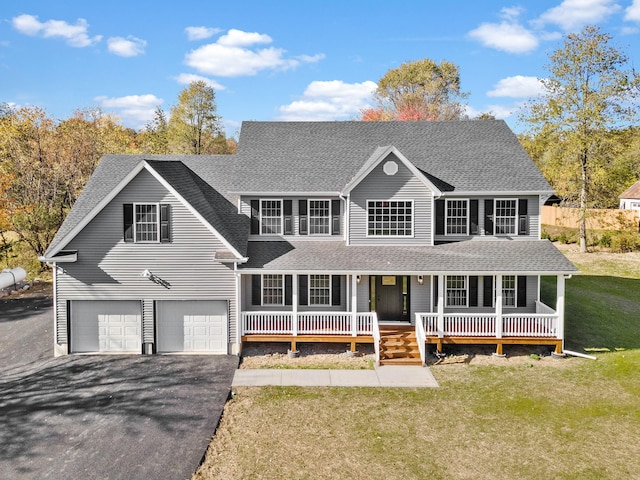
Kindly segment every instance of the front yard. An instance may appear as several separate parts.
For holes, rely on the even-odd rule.
[[[640,401],[640,254],[581,254],[566,252],[583,273],[567,282],[567,348],[598,355],[598,361],[576,358],[554,359],[505,349],[508,359],[493,359],[479,350],[463,350],[430,368],[442,388],[436,389],[284,388],[238,388],[228,405],[204,463],[193,479],[260,478],[350,478],[471,479],[512,478],[601,479],[636,478],[640,469]]]

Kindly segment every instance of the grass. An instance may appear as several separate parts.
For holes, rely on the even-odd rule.
[[[597,354],[598,360],[534,358],[514,365],[458,363],[431,366],[441,389],[294,388],[290,387],[238,388],[226,407],[222,422],[211,444],[205,460],[193,479],[260,478],[326,479],[333,478],[481,479],[502,478],[604,479],[639,478],[640,460],[636,446],[640,444],[640,298],[640,256],[605,256],[591,257],[568,254],[584,273],[567,281],[567,346],[575,350],[602,347],[612,351]],[[544,295],[553,296],[556,288],[546,281]]]

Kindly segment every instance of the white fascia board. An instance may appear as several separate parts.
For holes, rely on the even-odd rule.
[[[89,224],[115,197],[126,186],[135,178],[140,171],[145,168],[146,162],[142,161],[134,167],[113,190],[98,203],[73,229],[59,242],[57,247],[49,253],[48,257],[53,257],[62,250]]]
[[[271,197],[275,196],[282,197],[308,197],[312,196],[333,197],[337,197],[341,196],[341,192],[337,191],[318,191],[308,190],[306,191],[274,191],[262,192],[258,191],[228,192],[231,194],[238,195],[242,197]]]
[[[316,274],[339,275],[400,275],[413,276],[424,275],[422,276],[437,275],[484,276],[505,275],[530,276],[545,276],[572,275],[580,273],[575,271],[512,271],[508,270],[502,271],[456,271],[402,270],[387,271],[369,270],[364,269],[360,270],[329,270],[323,269],[319,270],[307,269],[284,270],[280,269],[276,269],[240,268],[237,273],[254,275],[261,274]]]
[[[384,160],[392,152],[411,172],[415,176],[432,192],[435,197],[442,197],[442,192],[427,178],[393,145],[378,148],[365,163],[363,167],[347,185],[341,193],[342,196],[346,196]]]
[[[41,262],[69,263],[73,263],[77,262],[77,251],[71,251],[67,252],[61,251],[55,256],[50,255],[48,256],[41,256],[37,258]]]
[[[529,196],[550,195],[556,193],[552,191],[455,191],[453,192],[443,192],[442,196],[451,198],[455,197],[478,196]]]
[[[202,216],[199,212],[176,191],[166,180],[145,161],[143,161],[143,166],[174,196],[206,227],[215,237],[222,242],[227,249],[228,249],[239,259],[244,257],[207,221]]]

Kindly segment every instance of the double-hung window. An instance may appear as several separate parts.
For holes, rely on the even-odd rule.
[[[446,235],[468,235],[468,204],[469,206],[468,200],[460,200],[448,199],[446,202]]]
[[[261,200],[260,209],[260,216],[261,234],[271,234],[278,235],[283,233],[283,217],[282,200]]]
[[[330,225],[331,221],[330,200],[309,200],[309,235],[315,235],[330,234],[331,230]]]
[[[264,274],[262,277],[262,305],[284,305],[284,284],[283,275],[279,274]]]
[[[468,307],[468,282],[466,276],[456,275],[451,276],[446,276],[446,307]]]
[[[513,275],[506,275],[502,277],[502,300],[503,306],[508,307],[517,307],[517,277]]]
[[[517,235],[517,201],[514,199],[495,199],[495,235]]]
[[[309,275],[309,282],[308,280],[309,288],[309,305],[331,305],[331,275]]]
[[[140,243],[156,243],[160,242],[165,243],[171,241],[170,213],[170,204],[144,203],[127,203],[123,205],[123,234],[125,242]]]
[[[409,237],[413,235],[413,201],[384,201],[376,200],[367,202],[367,212],[368,216],[367,235],[372,236],[395,237]]]
[[[157,242],[159,237],[158,204],[135,204],[135,219],[134,223],[135,233],[135,242]]]

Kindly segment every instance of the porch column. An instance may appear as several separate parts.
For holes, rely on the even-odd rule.
[[[565,299],[565,275],[557,275],[557,300],[556,304],[557,324],[557,338],[562,339],[562,347],[564,351],[564,321]]]
[[[351,290],[351,302],[352,322],[352,326],[351,331],[353,337],[357,336],[357,275],[353,274],[351,276],[351,284],[350,282]]]
[[[292,278],[292,335],[297,337],[298,331],[298,275],[293,273]]]
[[[503,298],[502,279],[502,275],[496,275],[496,306],[495,304],[496,312],[496,323],[495,328],[496,338],[502,338],[503,328],[502,322],[503,306]]]
[[[438,337],[443,339],[444,335],[445,326],[444,321],[444,305],[445,275],[438,275],[438,286],[437,313],[437,323]]]

